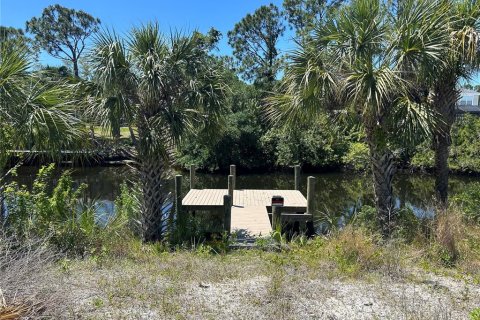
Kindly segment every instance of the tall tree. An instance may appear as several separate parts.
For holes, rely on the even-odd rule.
[[[234,49],[233,54],[239,64],[241,73],[246,80],[254,81],[258,83],[265,83],[270,86],[273,83],[281,65],[280,56],[277,46],[279,38],[284,34],[285,28],[282,18],[282,14],[277,6],[271,4],[267,6],[262,6],[252,14],[248,14],[239,22],[234,27],[234,29],[228,32],[229,43]]]
[[[318,25],[324,22],[328,14],[332,12],[335,9],[339,8],[346,0],[284,0],[283,5],[288,22],[293,30],[294,28],[298,36],[302,37],[308,34]]]
[[[392,181],[394,173],[392,146],[399,138],[409,141],[415,140],[416,136],[431,134],[431,119],[426,98],[417,92],[417,74],[432,70],[432,66],[441,63],[443,42],[447,36],[445,25],[445,6],[428,0],[402,0],[402,8],[394,15],[389,14],[381,0],[354,0],[316,29],[312,38],[302,42],[298,50],[293,54],[279,93],[270,99],[272,117],[292,123],[314,119],[318,113],[325,109],[336,110],[343,109],[358,115],[365,131],[365,139],[368,146],[378,220],[385,236],[392,231],[397,214],[394,205]]]
[[[92,102],[92,108],[105,119],[102,124],[110,126],[110,109],[128,110],[138,131],[134,154],[137,161],[138,182],[141,188],[141,223],[144,241],[154,241],[164,239],[172,212],[170,194],[167,185],[172,152],[186,131],[193,128],[207,127],[218,120],[223,110],[225,89],[223,77],[212,64],[205,37],[196,32],[189,36],[174,34],[168,39],[159,32],[158,24],[148,24],[131,31],[127,41],[112,33],[102,33],[95,39],[91,59],[94,72],[93,78],[97,93]]]
[[[447,34],[450,36],[445,45],[449,49],[444,58],[445,64],[439,67],[439,73],[435,78],[433,85],[433,106],[443,120],[440,126],[435,130],[432,144],[435,154],[435,187],[438,203],[445,207],[448,202],[448,179],[449,174],[448,161],[451,139],[451,129],[455,119],[456,104],[460,97],[458,88],[460,78],[469,78],[478,68],[480,60],[479,54],[480,28],[480,4],[475,0],[447,0],[446,2],[450,8]]]
[[[44,9],[40,17],[34,17],[29,21],[25,22],[27,31],[35,35],[35,41],[38,46],[46,51],[54,57],[72,62],[74,74],[78,79],[79,75],[78,61],[85,49],[86,45],[86,40],[90,35],[98,30],[100,20],[81,10],[68,9],[57,4],[48,7]]]

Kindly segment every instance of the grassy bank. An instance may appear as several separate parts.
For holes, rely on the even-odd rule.
[[[271,239],[259,240],[255,249],[227,250],[219,243],[199,243],[186,247],[173,249],[159,244],[144,244],[135,238],[119,234],[85,257],[67,256],[49,250],[41,243],[31,243],[30,247],[10,245],[7,251],[6,239],[2,240],[0,267],[3,275],[0,284],[6,306],[0,313],[0,318],[13,310],[58,318],[95,319],[122,319],[153,318],[176,319],[387,319],[475,319],[480,305],[480,226],[464,223],[459,213],[451,212],[428,225],[428,232],[419,232],[409,242],[399,237],[387,241],[362,227],[350,225],[344,229],[309,240],[300,237],[289,243],[279,243]]]

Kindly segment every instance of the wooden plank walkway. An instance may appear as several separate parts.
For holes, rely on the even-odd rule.
[[[239,231],[244,232],[250,235],[266,235],[272,230],[268,214],[271,210],[271,200],[273,195],[278,195],[284,197],[284,205],[281,212],[305,212],[307,207],[307,201],[300,191],[294,190],[259,190],[245,189],[243,190],[234,190],[233,197],[232,218],[231,227],[232,231]],[[184,209],[192,211],[199,210],[211,210],[217,208],[223,208],[223,196],[229,193],[227,189],[191,189],[181,202]]]

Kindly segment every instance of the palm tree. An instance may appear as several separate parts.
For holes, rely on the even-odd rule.
[[[81,122],[73,114],[77,104],[76,93],[76,87],[60,80],[48,80],[40,73],[30,72],[31,66],[28,49],[24,46],[10,47],[0,43],[0,207],[0,220],[3,216],[3,198],[1,185],[4,177],[3,171],[10,156],[9,151],[16,149],[34,151],[40,151],[40,155],[51,158],[59,157],[62,150],[68,150],[77,149],[83,134]]]
[[[184,133],[190,129],[206,126],[217,121],[223,109],[223,101],[225,90],[221,74],[213,67],[204,38],[196,32],[189,36],[173,33],[168,39],[160,33],[157,24],[152,23],[132,30],[126,40],[121,38],[114,33],[107,31],[97,36],[90,57],[94,70],[94,81],[97,88],[97,96],[93,98],[92,108],[98,115],[105,115],[102,124],[112,126],[110,112],[105,112],[105,108],[114,108],[131,120],[138,132],[134,150],[141,193],[141,224],[144,241],[155,241],[163,239],[167,230],[167,225],[170,215],[171,199],[167,186],[168,170],[172,160],[172,152]]]
[[[278,94],[268,100],[272,117],[276,120],[282,120],[293,123],[314,118],[316,114],[325,110],[333,110],[337,112],[341,109],[357,115],[363,125],[369,150],[371,168],[373,176],[375,200],[378,217],[383,232],[386,236],[391,232],[395,217],[392,183],[394,169],[392,145],[400,140],[412,141],[420,134],[428,134],[434,122],[427,105],[426,95],[416,85],[420,77],[428,77],[433,65],[441,63],[442,45],[447,35],[444,25],[446,10],[443,4],[426,0],[417,1],[411,0],[399,2],[399,6],[389,11],[380,0],[356,0],[341,9],[315,30],[311,40],[305,40],[292,55]]]
[[[435,186],[437,199],[441,205],[445,207],[448,201],[448,159],[451,140],[451,129],[455,119],[456,104],[459,99],[458,85],[461,78],[469,78],[479,67],[480,15],[480,4],[475,0],[447,0],[450,10],[447,30],[449,37],[445,46],[449,49],[444,59],[446,63],[439,68],[437,76],[432,86],[433,98],[432,105],[443,121],[434,131],[432,146],[435,152],[435,169],[436,177]]]

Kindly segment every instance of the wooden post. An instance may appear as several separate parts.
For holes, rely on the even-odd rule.
[[[308,221],[306,221],[307,234],[308,236],[312,236],[315,234],[315,230],[313,222],[314,208],[315,182],[315,178],[311,176],[309,176],[307,182],[307,212],[305,213],[311,214],[312,220]]]
[[[234,186],[233,188],[234,182],[234,177],[233,175],[229,175],[228,178],[228,194],[232,199],[232,206],[233,204],[233,198]]]
[[[300,165],[295,165],[294,168],[294,190],[300,190]]]
[[[313,176],[309,176],[307,182],[307,212],[305,212],[313,215],[314,213],[314,205],[315,185],[315,179]]]
[[[230,165],[230,175],[234,176],[233,177],[233,190],[237,189],[236,188],[236,165]]]
[[[224,195],[223,201],[224,207],[224,229],[229,235],[231,231],[231,215],[232,201],[232,197],[231,199],[230,195]]]
[[[196,172],[196,169],[194,165],[190,165],[190,189],[195,189]]]
[[[279,206],[272,206],[272,230],[276,232],[277,228],[281,228],[281,207]]]
[[[176,175],[175,178],[175,200],[174,198],[175,204],[174,202],[175,208],[175,212],[180,229],[181,228],[185,227],[184,224],[185,221],[181,206],[182,206],[181,201],[182,203],[182,175]],[[173,215],[170,215],[170,221],[169,221],[172,232],[173,230]]]

